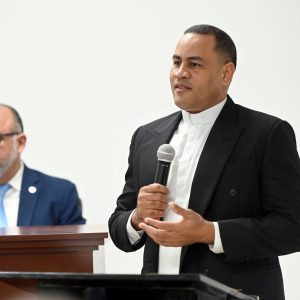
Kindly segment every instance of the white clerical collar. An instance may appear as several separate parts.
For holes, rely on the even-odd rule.
[[[19,169],[15,175],[9,182],[10,186],[16,190],[21,191],[22,180],[23,176],[24,168],[24,164],[25,163],[21,162],[21,165]]]
[[[192,126],[202,125],[214,123],[216,119],[221,111],[227,100],[227,96],[223,101],[217,104],[210,108],[198,113],[192,114],[188,112],[183,110],[182,112],[183,122]]]

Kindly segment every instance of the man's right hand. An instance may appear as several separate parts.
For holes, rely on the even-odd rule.
[[[168,205],[168,196],[169,190],[164,186],[156,183],[146,186],[142,187],[139,192],[137,200],[137,207],[135,211],[132,216],[131,222],[134,229],[141,230],[141,229],[138,225],[147,217],[159,220],[160,218],[164,217],[166,209]]]

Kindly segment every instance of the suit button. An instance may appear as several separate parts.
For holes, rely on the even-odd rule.
[[[203,275],[208,276],[210,274],[210,270],[208,269],[204,269],[203,271]]]
[[[236,189],[233,188],[229,190],[229,195],[233,197],[235,196],[237,192]]]
[[[245,257],[239,260],[242,262],[250,262],[252,259],[249,257]]]

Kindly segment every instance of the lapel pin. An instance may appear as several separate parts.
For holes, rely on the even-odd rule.
[[[33,194],[36,193],[37,189],[35,186],[30,186],[28,189],[29,193]]]

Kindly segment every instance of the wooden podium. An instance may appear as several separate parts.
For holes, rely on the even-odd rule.
[[[55,226],[0,228],[0,271],[5,272],[9,271],[14,272],[60,272],[83,273],[93,273],[93,251],[98,249],[99,245],[104,245],[104,239],[108,237],[107,228],[103,225],[70,225],[66,226]],[[1,292],[0,299],[9,299],[9,296],[3,297],[6,290],[8,295],[13,295],[15,290],[20,288],[31,291],[34,290],[34,283],[26,287],[22,287],[20,282],[12,280],[8,282],[5,280],[0,280],[0,287]]]

